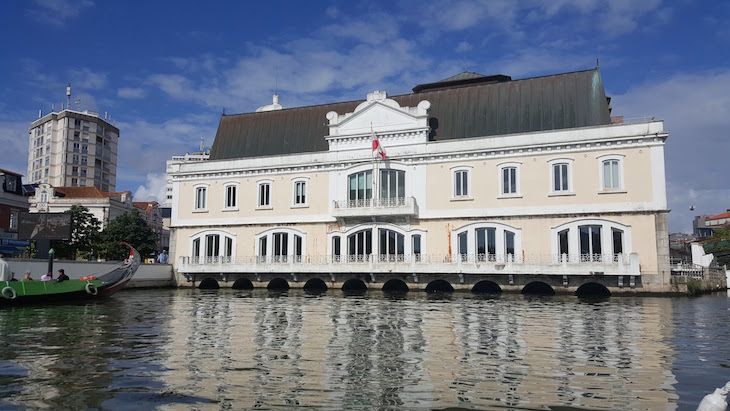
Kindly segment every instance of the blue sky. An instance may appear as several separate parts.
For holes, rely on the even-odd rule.
[[[70,82],[82,108],[110,113],[120,131],[117,190],[131,190],[138,201],[163,198],[165,159],[198,148],[201,136],[211,145],[221,113],[248,112],[269,103],[276,88],[284,108],[362,98],[371,90],[385,90],[391,95],[407,93],[417,84],[437,81],[465,70],[486,74],[507,74],[514,79],[593,68],[598,57],[606,91],[612,98],[613,114],[632,118],[648,116],[664,119],[669,138],[666,148],[667,193],[670,209],[670,231],[690,232],[693,214],[717,214],[730,208],[729,158],[730,137],[730,2],[725,1],[599,0],[422,1],[312,2],[179,2],[64,0],[0,1],[0,143],[4,148],[0,167],[27,173],[28,126],[38,115],[65,101],[65,85]]]

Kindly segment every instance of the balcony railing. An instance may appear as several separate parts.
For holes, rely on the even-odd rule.
[[[366,199],[333,201],[333,217],[339,217],[379,216],[396,215],[416,215],[417,211],[416,202],[414,197],[397,197],[393,198]]]
[[[500,274],[537,274],[552,275],[561,274],[594,275],[639,275],[639,256],[635,252],[629,255],[620,254],[597,255],[509,254],[373,254],[360,255],[250,256],[179,257],[178,271],[182,272],[280,272],[284,273],[301,272],[338,272],[443,273]]]

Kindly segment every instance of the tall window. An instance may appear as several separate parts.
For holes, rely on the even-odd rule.
[[[412,238],[412,253],[415,259],[416,262],[421,261],[421,255],[422,251],[421,244],[421,235],[413,235]]]
[[[568,164],[563,163],[553,165],[553,192],[565,192],[569,191]]]
[[[11,211],[10,216],[9,229],[14,230],[18,229],[18,218],[19,212],[17,211]]]
[[[517,171],[516,167],[505,167],[502,171],[503,185],[503,189],[502,194],[514,194],[517,192],[516,187],[516,171]]]
[[[258,256],[260,262],[264,262],[266,261],[267,253],[267,236],[263,236],[259,238],[259,252]]]
[[[210,234],[212,235],[206,235],[205,238],[206,254],[204,255],[208,258],[215,257],[219,256],[220,252],[220,235]]]
[[[463,232],[458,235],[458,239],[457,245],[458,243],[458,253],[460,254],[462,262],[463,261],[467,261],[468,257],[468,249],[467,236],[467,232]]]
[[[601,225],[585,225],[583,226],[579,226],[581,253],[581,259],[584,261],[601,261],[602,248],[601,239]]]
[[[505,231],[505,255],[514,255],[515,251],[515,237],[514,233],[507,231]]]
[[[617,228],[612,228],[612,237],[614,260],[617,260],[617,255],[623,253],[623,240],[624,234],[623,230],[615,229]]]
[[[207,186],[200,186],[195,188],[195,210],[205,210],[207,207]]]
[[[391,204],[395,203],[402,204],[405,197],[405,171],[397,170],[387,169],[389,170],[381,170],[380,191],[380,195],[381,199]]]
[[[294,205],[302,206],[307,204],[307,185],[306,181],[294,181]]]
[[[600,162],[601,186],[601,190],[617,190],[623,188],[622,163],[623,157],[622,155],[608,155],[606,156],[602,156],[598,158]]]
[[[332,238],[333,242],[332,247],[333,260],[334,262],[338,262],[340,261],[341,251],[341,237],[337,236]]]
[[[303,249],[303,240],[301,236],[295,235],[293,236],[294,242],[294,261],[296,262],[300,262],[302,261]]]
[[[286,262],[288,254],[288,233],[273,233],[273,258],[275,262]]]
[[[360,231],[348,236],[348,257],[350,261],[367,261],[372,252],[372,230],[369,229]]]
[[[454,197],[469,197],[469,187],[468,183],[469,177],[469,170],[458,170],[454,172]]]
[[[200,238],[196,238],[198,239],[193,240],[192,246],[192,250],[191,250],[194,261],[198,261],[200,257],[200,245],[201,241]]]
[[[395,231],[386,229],[379,229],[379,252],[381,261],[403,261],[404,253],[404,235],[400,234]]]
[[[563,261],[563,256],[569,256],[569,229],[558,232],[558,249],[560,256],[560,261]]]
[[[258,204],[257,202],[258,207],[270,207],[270,200],[271,182],[263,182],[258,184]]]
[[[496,261],[496,228],[477,228],[475,231],[476,242],[475,246],[477,257],[477,261]]]
[[[372,171],[370,170],[365,171],[349,175],[348,179],[349,181],[349,188],[348,199],[353,207],[370,206],[370,199],[372,199]]]
[[[233,184],[225,185],[225,198],[224,207],[228,209],[233,209],[237,208],[237,185]]]

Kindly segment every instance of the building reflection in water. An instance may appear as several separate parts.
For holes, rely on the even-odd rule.
[[[608,301],[587,301],[557,297],[545,298],[514,296],[492,297],[456,297],[444,300],[427,300],[426,296],[394,297],[371,292],[368,296],[308,295],[293,291],[283,296],[248,291],[235,293],[200,294],[198,298],[176,299],[167,323],[171,338],[167,345],[165,382],[169,391],[207,400],[194,406],[201,409],[242,409],[292,406],[334,409],[385,409],[467,407],[479,408],[510,407],[536,408],[557,405],[602,409],[676,409],[671,366],[674,354],[670,345],[672,330],[670,299],[614,299]],[[186,409],[190,404],[168,406],[172,409]]]

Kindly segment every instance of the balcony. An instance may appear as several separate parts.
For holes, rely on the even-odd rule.
[[[417,205],[414,197],[401,197],[397,198],[387,198],[373,199],[355,200],[333,201],[333,206],[332,215],[337,218],[356,217],[387,216],[415,216],[417,213]]]
[[[519,255],[417,254],[337,256],[327,255],[299,256],[248,256],[226,257],[179,257],[177,269],[182,273],[280,273],[284,274],[297,273],[349,273],[460,274],[580,275],[640,275],[638,254],[634,253],[628,255],[585,255],[581,256],[553,255]]]

